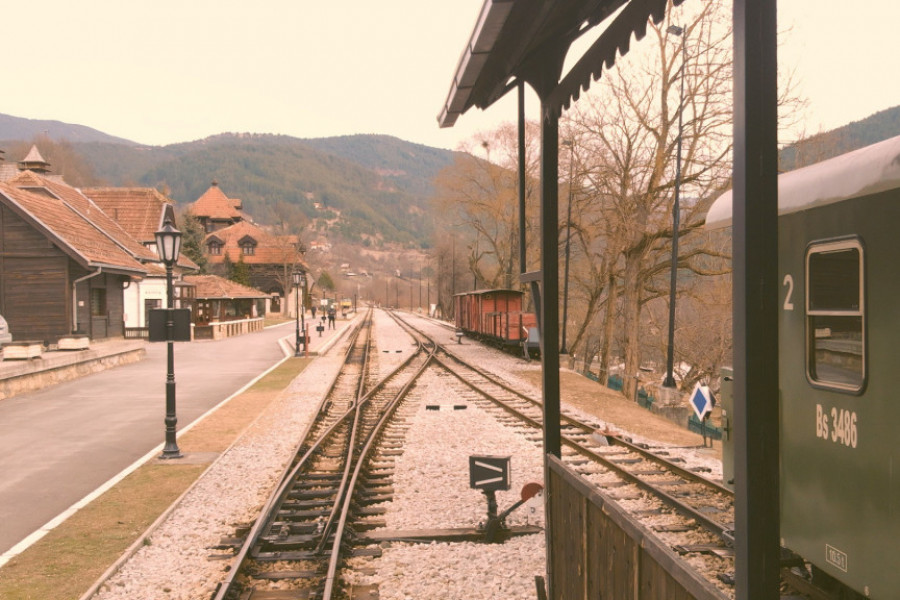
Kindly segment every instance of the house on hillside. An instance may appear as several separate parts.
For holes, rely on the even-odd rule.
[[[303,248],[297,235],[276,235],[253,223],[240,209],[240,201],[229,199],[214,181],[212,186],[194,203],[188,208],[189,212],[203,224],[207,232],[204,243],[209,272],[225,277],[231,275],[228,271],[238,265],[246,268],[251,286],[268,294],[270,301],[267,312],[288,312],[291,308],[284,305],[284,298],[291,293],[291,273],[295,268],[308,269],[303,259]]]
[[[0,184],[0,312],[9,324],[9,330],[15,341],[38,341],[46,345],[56,344],[61,338],[80,333],[92,340],[124,336],[124,289],[147,274],[145,263],[154,260],[156,256],[131,239],[93,203],[74,189],[30,171],[24,171],[8,182]]]
[[[155,189],[139,187],[96,187],[81,189],[82,193],[93,201],[110,217],[114,220],[135,240],[156,255],[155,234],[169,218],[175,223],[174,206],[171,200]],[[167,293],[165,271],[162,263],[148,263],[148,275],[141,281],[129,286],[124,290],[125,322],[127,329],[144,332],[149,325],[149,316],[152,309],[165,307]],[[194,288],[179,277],[174,282],[174,292],[177,307],[190,307],[194,296]],[[182,253],[178,260],[176,270],[189,273],[199,271],[198,266]]]
[[[187,208],[189,213],[196,217],[207,233],[216,231],[242,221],[246,220],[241,200],[227,197],[218,185],[217,181],[213,180],[209,189]]]

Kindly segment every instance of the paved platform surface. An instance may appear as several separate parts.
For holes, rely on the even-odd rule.
[[[164,442],[166,343],[146,344],[146,359],[37,391],[0,400],[0,423],[4,424],[0,440],[0,556],[99,487]],[[293,322],[251,334],[221,340],[174,344],[178,430],[184,428],[294,351],[295,328]],[[311,356],[338,337],[350,321],[339,320],[335,330],[326,330],[321,338],[313,331],[308,349]]]

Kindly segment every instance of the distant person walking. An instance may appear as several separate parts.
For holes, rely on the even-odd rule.
[[[315,319],[316,314],[317,310],[317,307],[313,304],[310,309],[311,311],[312,318]]]
[[[328,313],[328,319],[329,329],[335,329],[335,322],[336,312],[334,308],[329,308]]]

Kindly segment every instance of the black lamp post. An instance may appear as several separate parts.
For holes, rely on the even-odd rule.
[[[174,334],[174,312],[173,267],[179,257],[182,234],[174,226],[170,219],[166,219],[162,229],[155,233],[158,254],[166,267],[167,301],[166,333],[167,345],[166,413],[165,420],[165,445],[160,459],[171,459],[183,457],[176,443],[176,387],[174,377],[174,351],[173,346]]]
[[[566,340],[567,322],[568,294],[569,272],[570,244],[571,215],[573,190],[573,184],[574,140],[563,140],[562,145],[570,147],[569,189],[566,228],[566,235],[564,269],[564,280],[562,326],[562,332],[561,347],[559,353],[564,355],[568,353]]]
[[[682,151],[685,66],[686,62],[686,50],[684,28],[671,24],[666,31],[670,34],[681,37],[682,47],[682,62],[680,70],[680,90],[678,116],[678,129],[676,149],[676,167],[674,187],[673,224],[669,304],[668,327],[667,362],[666,376],[663,383],[664,387],[675,388],[676,384],[673,373],[674,367],[674,337],[676,296],[680,218],[681,155]]]
[[[305,271],[301,271],[300,274],[300,312],[299,310],[301,332],[303,338],[304,356],[308,356],[308,336],[306,331],[304,315],[305,311],[305,300],[307,284],[307,277]]]
[[[301,306],[301,297],[305,284],[305,273],[299,269],[292,272],[293,283],[295,288],[296,331],[295,348],[295,357],[301,357],[300,351],[301,329],[303,332],[303,338],[304,356],[307,352],[307,341],[305,329],[305,321]]]

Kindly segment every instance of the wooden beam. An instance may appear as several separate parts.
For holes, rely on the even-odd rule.
[[[777,235],[777,115],[776,0],[734,0],[734,125],[733,214],[734,320],[735,524],[736,600],[777,600],[779,596],[780,531],[779,504],[778,316]]]

